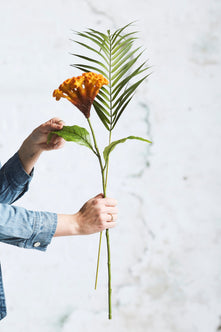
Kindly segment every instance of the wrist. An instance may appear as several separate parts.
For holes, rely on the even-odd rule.
[[[77,214],[58,214],[58,219],[56,231],[54,235],[55,237],[58,236],[67,236],[80,235],[78,220]]]
[[[20,148],[18,152],[20,160],[25,171],[29,174],[30,174],[35,164],[40,156],[42,152],[42,151],[32,140],[30,135],[23,143]]]
[[[82,234],[80,228],[80,224],[79,220],[80,216],[78,211],[77,213],[76,213],[72,215],[71,216],[70,229],[71,235],[80,235]]]

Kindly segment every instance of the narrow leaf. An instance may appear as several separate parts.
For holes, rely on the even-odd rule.
[[[104,108],[104,106],[97,102],[99,101],[96,100],[98,96],[97,96],[93,103],[93,105],[97,107],[98,109],[99,107],[99,110],[106,114],[106,115],[110,117],[110,115],[108,111]],[[110,123],[110,121],[106,116],[105,119],[106,117],[106,122],[109,123]]]
[[[114,141],[104,149],[103,154],[105,161],[106,163],[109,157],[109,155],[114,149],[118,144],[123,143],[127,140],[130,139],[134,139],[142,141],[149,143],[153,143],[152,142],[148,140],[141,137],[133,136],[128,136],[128,137],[115,141]]]
[[[108,93],[108,96],[102,88],[101,88],[99,92],[99,96],[100,95],[105,99],[107,99],[105,100],[109,103],[110,102],[109,95]]]
[[[107,122],[109,121],[105,115],[104,114],[99,107],[97,102],[95,100],[93,104],[93,105],[98,116],[102,122],[104,126],[105,126],[108,131],[110,130],[108,125]]]
[[[104,52],[108,57],[108,51],[105,46],[94,38],[91,38],[93,37],[87,35],[87,34],[82,33],[78,33],[79,36],[84,37],[92,41],[99,46],[100,49],[104,51]]]
[[[109,43],[109,39],[108,36],[101,32],[93,29],[88,29],[93,32],[94,32],[94,33],[99,35],[105,40]]]
[[[141,47],[139,47],[134,50],[130,52],[125,52],[127,53],[123,55],[122,53],[121,60],[117,62],[115,66],[113,66],[112,73],[114,72],[123,64],[137,52]]]
[[[102,74],[104,77],[108,78],[108,77],[107,73],[106,73],[100,69],[100,68],[88,65],[80,64],[72,64],[70,65],[81,70],[83,69],[83,70],[87,72],[91,70]]]
[[[99,91],[99,93],[96,97],[102,104],[104,106],[108,109],[109,109],[109,104],[101,97],[101,93]],[[109,117],[110,115],[110,113],[109,112],[105,110],[105,112]]]
[[[86,44],[75,40],[70,39],[72,40],[70,41],[72,41],[92,51],[93,52],[94,52],[102,57],[109,66],[109,62],[105,56],[106,55],[104,55],[100,52]]]
[[[131,44],[133,44],[134,40],[138,39],[139,38],[132,37],[128,39],[127,39],[121,43],[119,44],[117,44],[117,45],[113,51],[112,50],[113,58],[114,60],[115,58],[115,57],[119,55],[119,54],[122,50],[123,49],[128,45]]]
[[[147,75],[141,79],[137,82],[135,83],[126,90],[125,90],[123,94],[120,95],[120,96],[115,103],[114,102],[113,108],[118,107],[124,103],[124,102],[136,89],[149,75]]]
[[[129,61],[122,67],[113,75],[112,80],[114,80],[112,86],[114,86],[125,73],[132,67],[141,55],[144,52],[140,52],[142,53],[139,53],[137,57]]]
[[[126,46],[120,53],[116,58],[115,56],[113,60],[112,58],[112,67],[114,67],[122,58],[123,57],[129,52],[132,46],[132,44],[130,44]]]
[[[120,117],[123,112],[133,97],[133,95],[126,101],[125,102],[121,107],[121,108],[117,110],[117,113],[115,117],[114,118],[114,122],[112,126],[112,130],[114,128]]]
[[[130,26],[135,22],[130,22],[130,23],[121,28],[117,29],[113,35],[112,36],[112,41],[114,44],[114,42],[119,35],[128,27]]]
[[[133,72],[124,79],[118,83],[112,91],[113,95],[112,99],[115,100],[115,99],[119,93],[127,84],[128,82],[136,76],[149,69],[151,67],[146,67],[142,69],[142,67],[146,64],[144,63]]]
[[[72,55],[82,59],[86,60],[90,62],[96,63],[101,66],[107,71],[108,71],[108,68],[101,62],[97,60],[81,55],[77,54],[72,54]]]

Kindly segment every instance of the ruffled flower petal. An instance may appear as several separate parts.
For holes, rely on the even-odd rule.
[[[84,114],[86,118],[90,118],[90,110],[94,100],[100,89],[103,85],[107,85],[109,83],[107,79],[102,76],[101,74],[97,74],[92,72],[84,73],[83,72],[82,76],[74,77],[66,80],[60,85],[58,89],[54,90],[53,95],[56,99],[56,100],[60,100],[60,98],[66,98],[71,102]]]

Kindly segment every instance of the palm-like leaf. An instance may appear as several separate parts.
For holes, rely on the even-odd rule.
[[[72,66],[86,72],[93,71],[100,73],[109,80],[109,86],[101,88],[101,89],[94,102],[94,107],[99,117],[106,128],[110,131],[114,128],[116,124],[126,107],[129,103],[138,87],[150,74],[141,75],[149,69],[145,62],[138,66],[137,63],[143,52],[140,47],[133,49],[134,41],[138,38],[136,37],[137,31],[125,33],[126,29],[133,23],[130,23],[123,27],[116,30],[112,35],[108,29],[107,34],[105,34],[93,29],[89,29],[82,33],[77,31],[77,35],[85,40],[84,42],[73,40],[76,44],[80,45],[87,51],[86,55],[78,54],[72,54],[83,62],[71,64]],[[87,55],[91,52],[91,56]]]

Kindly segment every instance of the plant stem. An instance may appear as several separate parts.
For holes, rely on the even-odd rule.
[[[105,182],[105,189],[107,186],[108,173],[109,167],[109,157],[108,157],[106,169]],[[111,133],[112,133],[110,130],[109,135],[109,146],[111,143]]]
[[[100,256],[101,248],[102,236],[102,232],[100,232],[99,245],[98,253],[97,262],[96,274],[95,283],[95,291],[97,288],[98,274],[99,270]]]
[[[104,170],[101,157],[97,144],[95,136],[94,131],[91,124],[89,117],[87,120],[91,131],[94,143],[95,151],[96,149],[97,154],[96,154],[99,160],[102,176],[102,183],[104,194],[105,197],[106,195],[105,181],[104,176]]]
[[[108,261],[107,263],[108,267],[108,303],[109,313],[108,318],[111,319],[112,319],[112,310],[111,297],[112,293],[111,282],[111,265],[110,248],[109,233],[109,229],[106,229],[106,239],[107,245]]]
[[[89,125],[92,135],[96,152],[97,157],[98,157],[101,170],[102,178],[102,184],[104,197],[106,197],[106,184],[104,171],[104,167],[103,167],[101,158],[99,150],[97,146],[97,144],[95,136],[94,131],[91,124],[89,117],[87,120],[88,120]],[[97,287],[98,276],[99,268],[100,256],[101,248],[102,236],[102,232],[100,232],[99,245],[97,261],[96,275],[95,282],[95,291]]]
[[[112,313],[111,296],[112,292],[111,283],[111,267],[110,250],[109,231],[107,228],[106,230],[107,251],[108,255],[108,305],[108,318],[112,320]],[[102,178],[102,182],[104,197],[106,197],[106,193],[107,181],[108,172],[109,160],[107,162],[106,177],[105,175],[105,171],[102,162],[100,153],[97,144],[94,132],[89,118],[88,117],[88,122],[92,135],[94,143],[94,146],[97,153],[96,154],[99,160],[101,170]],[[98,253],[95,284],[95,290],[97,287],[98,276],[99,268],[100,256],[101,248],[102,236],[102,232],[100,232],[99,246]],[[109,141],[109,145],[111,141],[111,132],[110,130]]]

